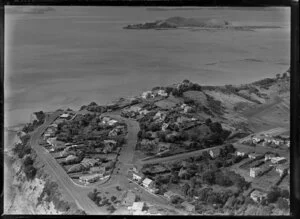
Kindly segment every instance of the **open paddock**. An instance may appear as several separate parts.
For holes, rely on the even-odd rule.
[[[272,169],[272,170],[259,177],[255,178],[253,178],[252,185],[253,189],[254,188],[260,189],[264,191],[269,191],[271,187],[275,185],[275,184],[279,178],[280,177],[278,172],[275,171],[275,168]]]

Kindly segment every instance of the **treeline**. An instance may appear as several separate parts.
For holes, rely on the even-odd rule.
[[[40,112],[34,112],[35,116],[36,114],[37,120],[35,120],[31,123],[26,124],[23,128],[22,131],[26,133],[32,132],[33,131],[39,126],[44,123],[45,119],[45,113],[42,111],[38,111]]]

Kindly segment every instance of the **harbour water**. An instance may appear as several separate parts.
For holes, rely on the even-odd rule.
[[[6,7],[5,23],[5,127],[28,122],[31,112],[39,110],[52,110],[62,107],[77,108],[92,101],[104,104],[118,97],[136,95],[140,92],[151,88],[155,86],[172,84],[186,79],[203,84],[234,84],[245,83],[271,76],[285,71],[289,68],[290,34],[289,25],[290,8],[260,8],[245,10],[245,8],[200,8],[193,10],[176,9],[170,10],[157,10],[144,7],[52,7],[41,12],[28,9],[24,10],[19,6]],[[262,29],[255,31],[206,31],[176,30],[126,30],[122,28],[129,24],[147,22],[167,18],[174,16],[197,18],[213,18],[225,20],[241,25],[259,25],[282,26],[278,29]]]

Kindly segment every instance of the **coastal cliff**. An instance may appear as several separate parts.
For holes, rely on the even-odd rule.
[[[24,149],[27,147],[24,141],[24,132],[19,132],[17,136],[14,148],[11,150],[6,151],[4,158],[5,162],[4,168],[5,172],[4,191],[5,191],[4,198],[4,214],[57,214],[85,214],[83,211],[78,209],[75,203],[72,203],[65,201],[64,195],[60,192],[59,187],[56,183],[52,181],[50,176],[46,172],[41,162],[34,152],[30,150],[21,158],[19,152],[17,152],[13,149],[18,145],[22,145]],[[28,164],[30,160],[33,167],[30,168]]]

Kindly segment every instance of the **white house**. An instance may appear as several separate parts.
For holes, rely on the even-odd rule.
[[[173,198],[171,197],[179,196],[179,195],[171,191],[168,191],[164,193],[164,197],[166,197],[169,201]]]
[[[284,157],[275,157],[271,158],[271,163],[276,164],[280,164],[286,162],[286,158]]]
[[[164,131],[166,131],[169,125],[168,123],[163,123],[162,126],[161,130]]]
[[[95,182],[99,180],[102,176],[101,174],[93,174],[91,175],[84,175],[80,177],[79,176],[79,181],[85,184],[87,184]]]
[[[65,113],[61,115],[61,116],[59,117],[64,119],[69,117],[69,114],[67,113]]]
[[[146,109],[142,110],[138,113],[140,113],[140,115],[145,115],[149,113],[149,112],[151,112]]]
[[[250,177],[256,178],[255,177],[259,176],[260,172],[261,174],[261,169],[257,167],[253,167],[255,168],[250,168],[250,175],[249,173]]]
[[[138,212],[142,212],[144,207],[144,202],[134,202],[132,206],[127,208],[129,209],[127,210],[131,210],[138,214],[140,213]]]
[[[286,140],[286,143],[285,143],[287,147],[290,147],[290,141],[288,140]]]
[[[156,120],[164,121],[166,117],[166,113],[161,111],[159,111],[154,115],[153,119]]]
[[[242,156],[242,157],[246,155],[247,155],[248,152],[243,150],[240,150],[236,151],[236,153],[237,156]]]
[[[261,202],[265,197],[266,199],[267,194],[263,192],[261,192],[257,190],[256,190],[252,192],[250,196],[255,202]]]
[[[265,159],[263,160],[267,161],[270,160],[275,157],[275,155],[271,153],[267,153],[269,154],[265,154]]]
[[[184,113],[188,113],[192,112],[192,108],[193,109],[191,106],[188,106],[184,107]]]
[[[252,139],[253,143],[257,144],[258,143],[262,142],[264,140],[262,138],[258,137],[253,137]]]
[[[145,99],[152,97],[152,91],[146,91],[142,93],[142,98]]]
[[[190,212],[194,212],[195,210],[195,206],[191,204],[186,201],[182,202],[181,204],[185,209],[186,210]]]
[[[248,158],[252,159],[256,159],[259,155],[260,157],[260,154],[254,153],[250,153],[248,156]]]
[[[161,89],[157,91],[157,94],[164,97],[168,97],[168,93],[165,92],[165,90]]]
[[[142,183],[143,186],[148,189],[149,188],[153,188],[154,184],[154,181],[148,178],[145,178]]]
[[[117,123],[119,122],[117,120],[113,120],[113,119],[109,121],[106,123],[110,126],[112,126],[116,124]]]
[[[278,165],[275,170],[277,171],[275,172],[278,172],[281,177],[287,170],[287,167],[283,165]]]
[[[52,138],[48,138],[46,142],[52,146],[55,147],[56,145],[56,139],[58,138],[54,137]]]
[[[138,182],[143,178],[140,174],[136,173],[133,173],[132,177],[133,179],[134,180]]]

